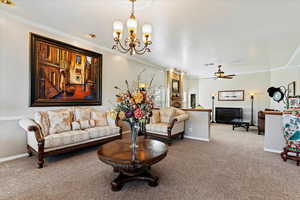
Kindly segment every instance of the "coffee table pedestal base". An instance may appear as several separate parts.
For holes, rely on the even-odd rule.
[[[112,191],[120,191],[124,185],[125,184],[132,181],[144,181],[148,182],[148,185],[152,187],[154,187],[158,186],[158,182],[159,178],[151,174],[149,169],[148,168],[144,168],[142,169],[138,169],[128,172],[121,169],[120,168],[118,177],[111,182],[111,187]],[[116,172],[116,169],[113,170]]]

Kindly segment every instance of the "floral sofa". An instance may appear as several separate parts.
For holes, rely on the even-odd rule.
[[[171,145],[172,143],[172,139],[176,138],[180,135],[182,140],[184,138],[185,122],[189,117],[189,116],[185,111],[172,107],[168,107],[170,108],[164,108],[160,110],[153,110],[152,112],[152,116],[150,120],[150,123],[146,125],[146,128],[145,137],[155,137],[160,138],[167,139],[168,144]]]
[[[27,132],[27,147],[30,157],[34,152],[38,157],[38,167],[42,169],[44,162],[44,158],[48,156],[75,150],[85,147],[99,144],[118,139],[122,137],[122,129],[116,125],[116,121],[111,118],[108,112],[90,108],[83,108],[80,107],[76,108],[64,109],[56,110],[52,110],[44,112],[37,112],[34,114],[33,119],[26,118],[19,121],[19,125]]]

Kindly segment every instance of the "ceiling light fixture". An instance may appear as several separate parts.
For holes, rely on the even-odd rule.
[[[16,4],[10,0],[0,0],[0,4],[1,3],[11,6],[14,6]]]
[[[144,24],[142,28],[143,36],[143,41],[144,45],[145,46],[141,47],[141,42],[137,37],[137,32],[138,24],[136,18],[134,14],[134,4],[136,0],[129,0],[132,4],[131,14],[127,22],[128,37],[125,40],[123,45],[121,41],[123,33],[123,23],[120,21],[115,21],[113,24],[113,35],[115,44],[113,45],[112,49],[117,50],[120,52],[125,54],[129,52],[130,55],[139,54],[137,55],[142,55],[146,53],[147,52],[151,52],[151,51],[148,46],[152,44],[151,38],[152,30],[152,26],[149,24]]]
[[[97,37],[96,34],[92,33],[91,33],[87,35],[89,36],[88,37],[93,39]]]

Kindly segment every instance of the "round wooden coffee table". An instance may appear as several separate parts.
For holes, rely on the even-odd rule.
[[[137,141],[138,146],[134,152],[130,147],[130,142],[128,139],[118,140],[102,145],[97,151],[98,157],[101,161],[107,164],[112,166],[115,172],[119,172],[118,177],[111,182],[111,187],[113,191],[117,191],[121,190],[124,184],[128,182],[138,180],[143,181],[147,181],[149,186],[154,187],[158,185],[158,177],[151,175],[150,170],[151,166],[165,158],[168,152],[167,145],[162,142],[156,140],[146,139],[139,137]]]

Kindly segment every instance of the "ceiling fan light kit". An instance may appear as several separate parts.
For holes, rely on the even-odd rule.
[[[152,26],[149,24],[144,24],[142,28],[142,34],[143,48],[141,42],[137,37],[137,33],[138,25],[137,20],[135,16],[135,13],[134,4],[136,0],[128,0],[132,3],[132,7],[130,16],[126,23],[128,35],[127,37],[122,44],[122,39],[124,31],[123,30],[123,23],[120,21],[115,21],[113,24],[113,33],[114,43],[115,43],[112,48],[113,49],[117,50],[120,52],[125,54],[128,53],[131,55],[142,55],[146,53],[147,52],[151,52],[150,48],[149,47],[152,43],[151,39],[152,31]]]
[[[1,3],[11,6],[14,6],[15,4],[13,1],[9,0],[0,0],[0,4]]]

